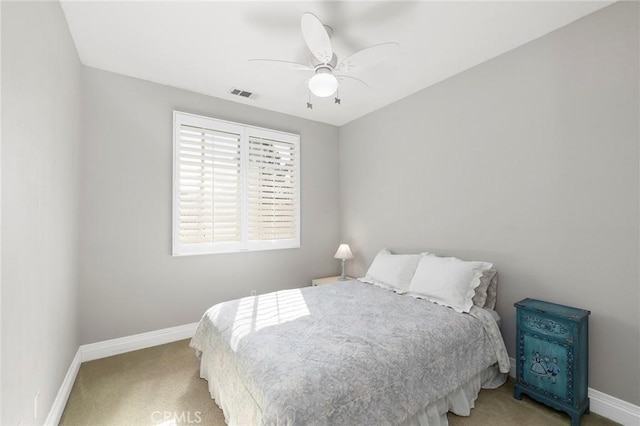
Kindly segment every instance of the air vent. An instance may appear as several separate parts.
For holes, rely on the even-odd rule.
[[[250,99],[255,98],[254,93],[235,88],[231,88],[229,92],[230,94]]]

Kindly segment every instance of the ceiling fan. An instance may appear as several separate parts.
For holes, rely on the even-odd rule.
[[[347,74],[373,66],[382,61],[390,54],[398,48],[398,42],[388,42],[370,46],[355,53],[339,62],[331,44],[332,28],[323,24],[314,14],[306,12],[301,16],[301,29],[304,40],[313,58],[309,65],[288,61],[272,59],[250,59],[251,62],[267,63],[286,67],[292,70],[314,72],[308,80],[308,87],[311,94],[322,98],[331,96],[335,94],[335,103],[340,104],[341,100],[337,94],[339,82],[349,79],[367,86],[365,82],[353,76]],[[312,109],[313,105],[310,98],[306,108]]]

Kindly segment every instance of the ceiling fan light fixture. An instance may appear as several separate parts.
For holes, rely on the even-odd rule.
[[[398,48],[398,42],[386,42],[370,46],[360,50],[340,62],[332,47],[331,38],[333,32],[332,28],[322,23],[319,18],[310,12],[302,13],[300,24],[303,38],[311,56],[310,62],[306,64],[276,59],[249,59],[250,62],[273,64],[284,66],[297,71],[311,71],[315,72],[307,81],[309,98],[307,104],[307,109],[312,109],[311,94],[317,97],[324,98],[330,97],[335,94],[334,103],[340,105],[341,99],[338,94],[339,82],[350,81],[355,81],[367,87],[366,83],[358,78],[345,74],[353,70],[358,71],[374,65],[381,61],[390,53]]]
[[[338,81],[336,77],[328,70],[323,72],[320,69],[309,81],[308,85],[309,89],[315,96],[320,97],[328,97],[334,94],[338,87]]]

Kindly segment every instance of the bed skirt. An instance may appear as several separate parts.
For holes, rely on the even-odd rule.
[[[507,379],[507,374],[500,372],[497,364],[483,370],[466,383],[451,392],[443,397],[430,404],[418,413],[402,423],[402,426],[448,426],[447,412],[451,412],[460,416],[469,416],[479,393],[480,389],[494,389],[504,384]]]
[[[261,409],[242,383],[236,371],[237,367],[232,360],[231,354],[219,354],[215,357],[210,351],[195,351],[200,358],[200,377],[207,380],[209,392],[216,403],[223,411],[226,423],[231,426],[240,425],[262,425]],[[507,375],[500,372],[497,363],[483,370],[469,381],[443,397],[428,405],[422,410],[403,422],[402,426],[448,426],[447,411],[460,416],[469,416],[481,388],[494,389],[506,383]],[[230,348],[225,348],[230,352]]]

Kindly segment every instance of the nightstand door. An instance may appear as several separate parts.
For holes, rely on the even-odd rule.
[[[542,334],[535,334],[521,329],[519,338],[520,360],[519,366],[521,370],[518,374],[519,383],[561,403],[573,405],[573,374],[572,370],[574,354],[572,345],[563,340],[556,340]]]

